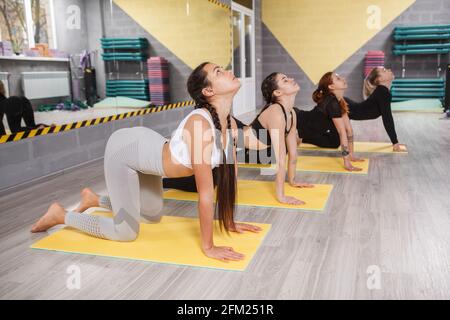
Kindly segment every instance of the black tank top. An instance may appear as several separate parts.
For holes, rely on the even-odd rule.
[[[262,126],[259,120],[259,116],[271,105],[266,105],[268,106],[264,107],[252,123],[249,125],[254,132],[258,140],[267,145],[268,147],[267,149],[258,151],[249,149],[244,147],[245,163],[255,163],[262,164],[270,164],[272,156],[272,144],[269,132],[267,129]],[[285,118],[286,124],[285,135],[288,135],[292,129],[293,125],[293,116],[291,110],[291,124],[288,130],[287,127],[287,116],[284,108],[281,104],[277,103],[281,108],[283,112]],[[246,126],[242,122],[238,120],[237,123],[238,128],[242,129]],[[263,134],[264,134],[267,141],[261,140]],[[243,136],[240,136],[240,140],[244,141]],[[263,160],[261,157],[265,152]],[[256,160],[254,155],[256,152]],[[269,162],[266,160],[269,159]]]
[[[255,119],[250,125],[250,126],[255,132],[255,134],[259,141],[263,142],[264,143],[269,146],[273,145],[272,144],[271,140],[270,135],[267,129],[263,127],[259,120],[260,115],[271,105],[266,105],[261,111]],[[275,104],[279,105],[284,115],[285,120],[286,124],[285,131],[285,137],[289,134],[292,129],[293,125],[293,116],[292,109],[290,113],[291,117],[291,123],[289,128],[288,130],[287,121],[287,115],[285,109],[283,105],[279,103]],[[265,130],[266,138],[267,136],[267,141],[261,141],[260,136],[260,134],[265,131],[261,131],[261,130]]]

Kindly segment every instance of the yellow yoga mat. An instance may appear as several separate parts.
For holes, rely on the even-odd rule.
[[[132,242],[119,242],[95,238],[84,233],[68,227],[54,233],[33,244],[30,248],[80,254],[145,261],[159,263],[238,271],[244,271],[251,261],[272,225],[252,223],[261,227],[262,231],[258,233],[246,233],[242,234],[230,233],[230,235],[220,231],[217,222],[214,233],[214,241],[217,246],[230,246],[236,251],[245,255],[245,260],[228,263],[206,257],[200,247],[200,232],[198,219],[167,216],[163,216],[161,222],[156,224],[141,224],[138,238]],[[95,214],[111,216],[110,212],[96,212]]]
[[[317,211],[323,211],[325,208],[333,187],[332,185],[322,185],[318,184],[313,188],[295,188],[286,183],[285,188],[285,194],[289,196],[293,196],[307,203],[300,206],[289,205],[278,202],[275,195],[275,182],[260,181],[238,180],[238,192],[237,205],[290,209]],[[196,202],[198,199],[198,194],[176,190],[169,190],[164,193],[164,199]]]
[[[395,153],[406,154],[408,151],[398,152],[394,152],[393,147],[391,143],[379,142],[355,142],[354,144],[355,152],[364,153]],[[341,152],[340,148],[335,149],[329,148],[321,148],[317,146],[309,144],[304,144],[302,143],[299,149],[302,150],[323,151],[336,152]]]
[[[311,172],[334,173],[342,173],[351,174],[364,175],[368,174],[369,166],[369,159],[364,159],[364,162],[354,162],[353,165],[364,170],[358,172],[354,171],[351,172],[346,170],[343,166],[343,161],[341,157],[323,157],[303,156],[299,156],[297,163],[297,171]],[[276,165],[245,164],[239,164],[238,166],[241,168],[250,168],[261,169],[261,173],[272,174],[276,173]]]

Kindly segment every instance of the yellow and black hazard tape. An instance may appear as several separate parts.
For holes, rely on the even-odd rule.
[[[225,9],[230,10],[231,10],[231,6],[227,4],[220,2],[222,1],[214,0],[208,0],[209,2],[219,6]]]
[[[102,124],[117,120],[121,120],[137,116],[142,116],[147,114],[160,112],[194,105],[194,101],[187,101],[156,107],[148,108],[121,114],[113,115],[105,117],[81,121],[75,123],[60,125],[52,127],[46,127],[42,129],[37,129],[29,131],[0,136],[0,144],[17,141],[29,138],[62,132],[80,128]]]

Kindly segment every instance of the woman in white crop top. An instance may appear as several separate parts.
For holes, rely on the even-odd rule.
[[[306,203],[300,199],[285,194],[285,183],[287,175],[290,186],[301,188],[311,188],[315,185],[298,181],[296,177],[297,157],[297,134],[296,115],[293,110],[296,96],[300,90],[299,85],[291,78],[282,73],[274,72],[265,78],[261,85],[261,89],[266,105],[250,125],[246,125],[236,119],[232,119],[232,124],[236,123],[236,127],[241,129],[239,137],[239,146],[244,147],[244,152],[238,153],[238,159],[243,163],[251,163],[270,164],[274,155],[277,164],[275,182],[276,197],[279,202],[291,205],[302,205]],[[163,180],[164,187],[197,193],[195,176],[183,178],[168,178]]]
[[[163,205],[163,190],[162,177],[177,178],[195,176],[199,197],[198,205],[201,234],[201,248],[206,256],[223,261],[238,261],[244,259],[243,255],[228,247],[216,247],[213,240],[214,211],[218,211],[220,225],[230,232],[260,232],[260,227],[234,222],[234,212],[236,193],[236,178],[237,174],[235,137],[230,134],[236,126],[230,115],[233,99],[240,87],[240,82],[232,73],[213,63],[203,63],[194,70],[188,80],[187,87],[189,93],[196,103],[196,109],[183,120],[170,141],[149,128],[139,127],[122,129],[113,133],[107,143],[104,160],[105,180],[109,196],[99,196],[87,188],[82,191],[82,199],[79,207],[73,211],[66,211],[59,203],[54,203],[33,227],[31,232],[43,232],[58,224],[65,224],[95,237],[116,241],[133,241],[138,237],[141,218],[146,222],[158,222]],[[113,218],[80,214],[89,208],[98,206],[112,210]],[[213,167],[216,172],[217,196],[215,209],[214,202]]]

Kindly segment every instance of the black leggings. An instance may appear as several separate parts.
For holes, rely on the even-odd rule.
[[[303,143],[306,143],[314,145],[323,148],[339,148],[340,144],[340,138],[338,133],[336,132],[329,132],[331,133],[320,134],[304,137],[302,140]]]
[[[174,189],[183,191],[188,192],[197,192],[197,188],[195,178],[195,176],[189,176],[191,177],[173,178],[163,178],[163,187],[167,189]],[[241,161],[245,163],[250,163],[250,159],[256,159],[256,163],[261,164],[269,164],[272,162],[267,163],[267,159],[265,162],[264,160],[271,157],[271,149],[258,151],[245,149],[243,145],[239,145],[237,146],[245,150],[238,152],[238,161]],[[244,141],[242,133],[242,130],[246,125],[239,120],[234,118],[237,124],[240,134],[238,141],[240,143]],[[217,172],[218,168],[213,168],[213,175],[214,187],[218,186],[217,185]],[[261,159],[262,156],[262,152],[267,152],[263,159]]]
[[[272,164],[272,153],[271,148],[264,150],[250,150],[244,147],[244,141],[243,133],[242,129],[247,126],[238,119],[234,118],[239,129],[238,148],[244,149],[237,153],[237,158],[238,162],[248,163],[265,164]],[[189,176],[191,177],[175,178],[163,178],[163,187],[169,189],[174,189],[189,192],[197,192],[197,188],[195,178],[195,176]],[[218,168],[214,168],[213,173],[214,187],[218,186],[217,185],[217,172]]]
[[[194,175],[191,175],[193,176],[178,178],[164,178],[163,181],[163,188],[170,189],[175,189],[187,192],[197,192],[196,180]],[[217,185],[217,172],[218,168],[214,168],[213,171],[213,179],[214,187],[218,186]]]
[[[197,188],[196,183],[195,176],[188,176],[190,177],[174,178],[163,178],[163,188],[170,189],[174,189],[183,191],[188,192],[197,192]],[[271,161],[262,161],[260,157],[260,153],[254,155],[257,159],[257,161],[251,163],[264,164],[271,164]],[[218,186],[217,185],[217,172],[218,168],[213,168],[213,177],[214,187]],[[250,157],[247,149],[244,156],[246,160],[245,163],[250,163],[248,160]],[[251,153],[254,150],[250,150]],[[253,152],[258,152],[257,150]],[[265,152],[266,150],[262,150]]]
[[[315,110],[307,111],[301,110],[294,108],[294,109],[297,114],[297,128],[299,136],[302,140],[303,143],[313,144],[314,145],[323,148],[338,148],[340,145],[340,137],[331,119],[325,119],[325,116]]]
[[[34,113],[30,101],[24,97],[20,97],[14,96],[1,101],[1,121],[3,121],[3,113],[6,114],[7,121],[10,129],[11,133],[17,133],[17,132],[33,130],[39,126],[35,124]],[[5,135],[5,130],[2,123],[0,130],[4,131],[0,133]],[[21,126],[22,118],[24,121],[26,126],[24,127]]]
[[[197,192],[197,188],[195,178],[195,176],[188,176],[190,177],[174,178],[163,178],[163,188],[170,189],[174,189],[183,191],[188,192]]]
[[[6,133],[6,131],[3,124],[3,117],[4,113],[2,112],[0,112],[0,136],[5,135]]]

